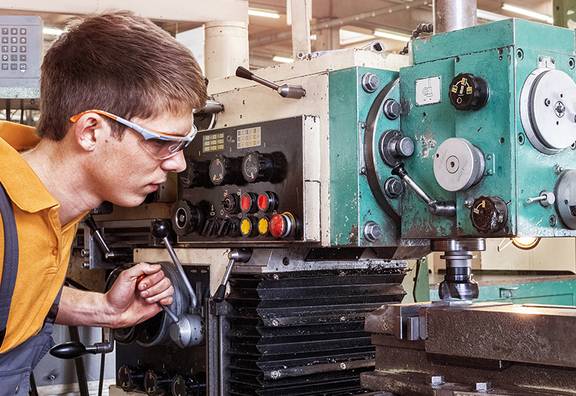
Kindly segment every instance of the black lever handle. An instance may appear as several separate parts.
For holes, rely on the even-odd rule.
[[[55,357],[63,359],[73,359],[89,353],[93,354],[110,353],[114,348],[112,341],[106,341],[87,346],[79,342],[68,342],[56,345],[49,350],[50,354]]]
[[[246,79],[251,80],[254,75],[254,74],[247,69],[241,66],[239,66],[236,70],[236,76],[242,78]]]
[[[236,69],[236,76],[242,78],[257,82],[261,84],[274,90],[283,97],[288,98],[296,99],[300,99],[306,95],[306,90],[302,86],[298,85],[291,85],[287,84],[279,85],[265,79],[256,75],[247,69],[241,66]]]
[[[81,343],[77,342],[64,342],[66,343],[59,344],[52,347],[49,352],[53,356],[62,359],[73,359],[83,355],[87,353],[85,345]]]

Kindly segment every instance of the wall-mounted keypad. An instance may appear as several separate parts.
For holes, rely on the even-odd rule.
[[[27,55],[29,49],[27,44],[28,42],[29,27],[5,27],[7,26],[0,28],[0,43],[2,44],[0,48],[0,55],[1,59],[0,68],[2,70],[19,71],[23,73],[28,70]]]

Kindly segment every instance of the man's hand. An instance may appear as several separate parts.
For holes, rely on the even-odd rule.
[[[173,286],[162,270],[160,265],[153,265],[145,263],[140,263],[126,270],[122,271],[114,283],[112,287],[104,296],[108,314],[113,317],[112,323],[114,328],[118,328],[132,326],[145,320],[157,314],[161,309],[159,304],[168,305],[172,303],[172,296],[174,292]]]

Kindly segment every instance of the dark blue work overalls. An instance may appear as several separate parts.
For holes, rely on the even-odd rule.
[[[0,355],[0,396],[17,395],[27,395],[29,390],[29,379],[31,371],[54,344],[51,335],[60,297],[59,293],[48,315],[40,332],[22,344]],[[18,258],[19,254],[17,230],[12,205],[3,187],[0,184],[0,212],[2,217],[4,232],[4,255],[2,275],[0,286],[0,346],[4,339],[9,312],[14,290],[18,268]]]

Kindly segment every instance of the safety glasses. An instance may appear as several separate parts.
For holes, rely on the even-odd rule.
[[[92,112],[109,118],[127,127],[144,138],[140,142],[141,146],[151,155],[158,160],[164,160],[174,156],[180,151],[188,146],[197,134],[197,128],[192,123],[192,129],[188,134],[183,136],[173,133],[156,131],[146,128],[108,112],[101,110],[87,110],[70,117],[70,121],[74,123],[78,121],[82,115]]]

